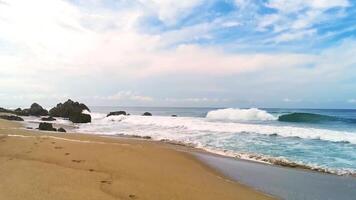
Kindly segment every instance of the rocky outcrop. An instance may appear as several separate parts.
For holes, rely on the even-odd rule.
[[[14,115],[0,115],[0,118],[3,119],[13,121],[24,121],[24,119],[18,116]]]
[[[57,104],[57,106],[53,108],[49,111],[50,116],[54,117],[58,117],[69,118],[69,120],[75,123],[86,123],[91,122],[91,116],[88,114],[82,112],[86,110],[90,112],[89,108],[84,104],[76,102],[73,101],[69,99],[65,103],[61,103]]]
[[[26,109],[24,109],[18,108],[14,110],[10,110],[2,108],[0,108],[0,112],[4,112],[18,115],[23,116],[46,116],[48,115],[48,111],[38,104],[37,103],[33,103],[30,108]]]
[[[61,132],[66,132],[66,130],[65,129],[61,127],[62,128],[60,128],[56,131]]]
[[[56,121],[56,119],[51,116],[47,117],[44,117],[40,119],[43,121]]]
[[[149,112],[145,112],[144,114],[143,112],[143,116],[151,116],[153,115]]]
[[[74,123],[87,123],[91,122],[91,116],[89,114],[81,113],[73,113],[69,116],[69,120],[73,122]]]
[[[107,116],[107,117],[115,115],[126,115],[128,114],[124,111],[117,111],[113,112],[110,112]]]
[[[27,110],[29,115],[34,116],[46,116],[48,115],[48,111],[38,104],[37,103],[33,103],[29,109],[24,109]]]
[[[3,113],[9,113],[9,110],[4,108],[0,107],[0,112]]]
[[[56,130],[51,123],[41,122],[43,123],[40,123],[38,128],[39,130],[50,131],[56,131]]]

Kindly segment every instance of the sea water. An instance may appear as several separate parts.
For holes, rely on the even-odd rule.
[[[273,163],[292,163],[311,168],[339,174],[356,174],[356,110],[296,109],[265,109],[249,108],[245,109],[233,108],[168,108],[146,107],[91,107],[92,123],[84,124],[75,124],[78,128],[74,131],[95,134],[149,136],[155,140],[168,140],[187,144],[213,152],[233,157]],[[110,111],[125,111],[131,115],[106,116]],[[150,112],[154,116],[141,116],[145,112]]]

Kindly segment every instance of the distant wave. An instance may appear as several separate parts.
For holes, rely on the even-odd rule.
[[[356,123],[356,119],[350,119],[338,117],[331,116],[318,114],[308,113],[292,113],[288,114],[282,115],[278,117],[278,121],[287,122],[291,122],[310,123],[316,123],[335,122],[352,123]]]
[[[256,108],[244,109],[228,108],[226,109],[221,109],[215,110],[208,112],[206,118],[213,120],[226,121],[234,122],[235,121],[259,121],[276,120],[277,118],[271,114],[263,110],[261,110]]]

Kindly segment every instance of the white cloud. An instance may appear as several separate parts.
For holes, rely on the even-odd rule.
[[[175,24],[178,18],[181,18],[188,14],[191,9],[197,6],[203,2],[203,0],[138,0],[151,10],[150,11],[157,14],[159,19],[165,23],[169,25]]]
[[[95,96],[94,99],[106,100],[113,101],[143,101],[141,102],[149,101],[153,101],[154,99],[153,97],[147,96],[139,95],[134,92],[130,91],[120,91],[113,95],[107,96]]]
[[[228,102],[229,100],[230,99],[212,98],[203,97],[201,98],[193,97],[191,98],[165,98],[165,101],[176,103],[219,103]]]
[[[283,33],[274,38],[273,37],[273,41],[278,42],[276,43],[282,42],[286,42],[291,41],[300,40],[306,37],[309,37],[317,33],[315,29],[307,29],[309,30],[304,30],[292,32],[289,32]]]
[[[262,31],[266,31],[269,27],[276,33],[280,34],[275,39],[276,42],[284,42],[294,40],[298,40],[303,37],[311,37],[314,33],[312,35],[313,26],[322,22],[334,20],[338,18],[343,16],[342,11],[338,14],[327,12],[328,10],[333,9],[339,9],[341,10],[351,5],[348,0],[297,0],[293,1],[285,0],[270,0],[266,2],[265,6],[276,10],[276,13],[269,14],[261,16],[258,23],[258,30]]]

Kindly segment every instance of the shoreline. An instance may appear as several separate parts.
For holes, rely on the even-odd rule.
[[[215,154],[231,158],[251,161],[259,163],[264,163],[269,165],[273,165],[306,170],[314,171],[327,174],[333,174],[343,176],[351,176],[356,177],[356,171],[351,168],[338,168],[328,167],[320,165],[308,163],[300,161],[294,161],[287,158],[286,157],[270,156],[259,153],[243,152],[237,152],[225,150],[218,149],[210,147],[206,147],[202,146],[198,143],[185,143],[185,142],[168,139],[161,139],[157,138],[153,139],[152,136],[136,135],[129,135],[122,132],[119,134],[115,134],[109,135],[112,137],[127,137],[142,138],[151,139],[155,141],[160,141],[168,143],[182,145],[199,149]],[[53,124],[58,126],[57,128],[62,126],[69,129],[76,133],[91,134],[106,136],[109,136],[103,133],[99,134],[91,131],[87,132],[83,132],[77,131],[75,127],[64,123],[58,123],[54,122]],[[34,127],[33,125],[42,121],[37,119],[33,120],[31,121],[25,120],[24,124]]]
[[[194,151],[201,151],[215,155],[222,156],[228,158],[232,158],[238,160],[247,161],[269,165],[284,167],[293,169],[310,171],[324,174],[328,174],[340,176],[347,176],[356,177],[356,172],[343,169],[343,171],[339,171],[338,169],[328,168],[291,161],[287,159],[259,154],[255,153],[251,153],[239,152],[240,153],[212,149],[196,146],[195,144],[191,144],[173,140],[166,139],[156,140],[149,136],[132,135],[124,134],[109,135],[103,134],[85,133],[75,131],[76,128],[70,125],[57,123],[54,122],[53,124],[59,127],[64,127],[68,130],[75,134],[94,135],[103,137],[114,138],[124,138],[142,139],[150,141],[161,142],[174,145],[182,146],[190,148]],[[23,126],[35,124],[41,121],[26,121],[20,122]],[[35,129],[31,130],[39,131]]]
[[[22,195],[26,194],[27,199],[63,199],[64,194],[71,196],[75,199],[91,199],[83,198],[81,190],[87,191],[93,199],[100,196],[100,199],[110,199],[114,198],[125,199],[236,199],[275,199],[243,184],[228,180],[226,176],[210,166],[199,160],[192,154],[180,151],[171,145],[166,143],[154,141],[120,138],[114,139],[96,135],[80,134],[62,134],[21,129],[19,124],[0,120],[1,133],[0,158],[3,162],[0,166],[0,177],[4,180],[0,187],[0,197],[7,199],[24,199]],[[16,185],[17,191],[10,190]],[[52,192],[44,192],[49,187]],[[105,178],[105,173],[111,175]],[[37,186],[32,189],[32,185]],[[41,171],[44,167],[45,171]]]

